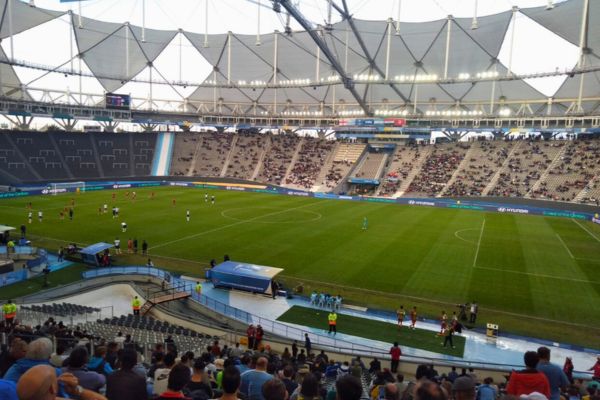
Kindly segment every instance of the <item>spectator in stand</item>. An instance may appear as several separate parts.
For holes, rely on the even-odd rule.
[[[452,365],[451,369],[452,370],[448,373],[447,378],[450,382],[454,382],[459,376],[457,372],[456,371],[456,367]]]
[[[202,397],[200,392],[204,392],[205,397],[203,398],[209,399],[213,399],[213,391],[210,384],[208,377],[205,372],[205,363],[199,358],[194,361],[193,370],[193,374],[189,382],[186,387],[186,393],[189,393],[190,397],[194,398],[198,397]],[[223,375],[224,377],[225,371]]]
[[[456,379],[452,386],[452,396],[454,400],[474,400],[476,395],[475,386],[475,382],[471,377],[465,376]]]
[[[593,371],[593,379],[595,380],[599,380],[600,382],[600,356],[598,356],[597,359],[596,363],[590,368],[589,367],[588,371]]]
[[[88,370],[97,372],[103,374],[107,376],[111,374],[113,370],[109,363],[105,359],[107,352],[107,348],[104,346],[97,346],[94,350],[94,355],[88,363],[87,366]]]
[[[181,364],[176,364],[170,371],[168,377],[168,381],[167,388],[156,400],[171,400],[175,399],[192,400],[189,398],[184,396],[182,392],[185,386],[189,383],[191,374],[189,368]]]
[[[496,400],[498,392],[496,388],[493,384],[493,380],[490,376],[484,379],[483,384],[479,386],[477,393],[476,400]]]
[[[284,384],[281,380],[277,379],[272,379],[264,383],[262,387],[262,394],[265,400],[288,400],[288,394],[286,388]]]
[[[398,368],[400,360],[400,357],[402,353],[400,348],[398,344],[398,342],[394,342],[394,344],[392,348],[391,348],[389,352],[391,356],[391,372],[393,373],[397,373]]]
[[[549,348],[543,346],[538,348],[537,352],[539,359],[536,369],[544,374],[548,380],[550,386],[551,394],[548,400],[560,400],[560,396],[561,390],[565,392],[569,384],[568,378],[559,366],[550,363],[550,359],[551,353]]]
[[[241,375],[241,383],[240,390],[246,400],[265,400],[262,393],[262,385],[273,378],[273,376],[267,373],[268,361],[266,357],[259,357],[256,363],[255,369],[248,371]]]
[[[400,393],[397,386],[393,383],[389,383],[385,385],[384,392],[384,399],[387,400],[399,400],[400,394]]]
[[[336,400],[360,400],[362,395],[363,390],[361,382],[359,378],[353,376],[348,374],[343,376],[337,380],[335,385],[336,389]]]
[[[73,397],[78,397],[83,400],[107,400],[106,397],[92,391],[82,388],[79,384],[77,378],[70,374],[66,374],[60,375],[57,379],[56,369],[48,365],[36,365],[24,373],[17,384],[17,392],[19,400],[62,400],[62,397],[58,397],[58,393],[62,390],[59,387],[59,381],[62,385],[66,393]]]
[[[378,357],[374,357],[372,361],[369,364],[369,373],[373,374],[374,373],[381,371],[381,362],[376,358]]]
[[[119,352],[119,361],[120,369],[107,377],[106,394],[110,400],[123,400],[144,399],[148,397],[145,379],[134,372],[133,369],[137,362],[137,354],[134,349],[124,349]]]
[[[162,368],[157,368],[154,373],[154,377],[153,392],[156,395],[160,395],[166,391],[167,392],[169,375],[171,370],[175,364],[175,355],[172,353],[167,353],[164,357],[163,361],[165,366]]]
[[[573,384],[573,376],[574,366],[570,357],[566,357],[565,362],[563,366],[563,371],[567,377],[570,383]]]
[[[14,382],[2,379],[0,379],[0,399],[7,400],[18,400],[16,389],[16,385]]]
[[[305,347],[307,355],[308,356],[310,356],[312,347],[312,344],[310,339],[307,332],[306,334],[305,332]]]
[[[10,367],[4,376],[4,379],[9,380],[14,382],[18,382],[20,377],[31,368],[38,365],[50,365],[49,360],[50,356],[52,353],[52,341],[49,339],[44,337],[35,340],[29,343],[25,357],[18,360]],[[56,374],[60,375],[60,369],[56,369]]]
[[[223,372],[223,377],[222,381],[223,393],[219,400],[239,400],[237,396],[240,387],[241,379],[238,369],[232,366],[228,366]]]
[[[51,365],[55,367],[60,368],[62,367],[64,362],[67,358],[65,354],[66,348],[65,344],[62,341],[58,343],[56,348],[56,352],[51,355],[50,360],[49,360]]]
[[[253,324],[250,324],[246,331],[248,343],[247,345],[248,349],[254,349],[255,339],[256,333],[256,329]]]
[[[284,384],[286,388],[288,395],[290,396],[294,393],[298,386],[298,383],[293,380],[294,372],[295,374],[294,368],[293,366],[288,364],[284,366],[283,371],[283,377],[282,381]]]
[[[508,394],[519,396],[522,395],[529,395],[530,393],[537,392],[542,394],[549,398],[551,394],[549,382],[545,375],[536,369],[539,359],[537,352],[529,351],[524,354],[524,362],[527,369],[520,371],[513,371],[510,376],[506,390]]]
[[[105,376],[94,371],[89,371],[84,367],[88,361],[88,352],[86,348],[80,346],[72,350],[67,363],[67,367],[62,371],[65,372],[70,373],[76,377],[83,388],[96,392],[100,392],[100,389],[105,385],[106,381]]]
[[[28,344],[23,340],[19,338],[14,338],[12,341],[9,349],[3,351],[0,355],[0,377],[4,376],[8,369],[19,360],[25,357],[27,352]]]
[[[319,379],[314,373],[308,373],[304,378],[294,393],[290,398],[292,400],[321,400],[320,394],[320,390]]]

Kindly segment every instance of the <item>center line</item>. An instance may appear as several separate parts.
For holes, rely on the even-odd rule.
[[[473,262],[473,267],[475,267],[477,262],[479,250],[480,250],[480,246],[484,230],[485,224],[485,219],[484,217],[483,222],[481,228],[479,239],[477,245],[476,253]]]

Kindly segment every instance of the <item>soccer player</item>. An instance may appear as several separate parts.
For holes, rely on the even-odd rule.
[[[103,213],[107,213],[108,204],[107,206],[106,202],[103,206]]]
[[[136,200],[136,197],[137,195],[135,191],[133,191],[132,194],[132,200]]]
[[[213,194],[211,197],[211,204],[215,204],[215,197]]]
[[[114,201],[116,197],[116,193],[114,191],[112,194],[112,200]]]
[[[443,334],[447,326],[447,315],[445,311],[442,311],[441,318],[441,323],[440,334]]]
[[[60,220],[64,220],[64,213],[65,212],[61,211],[59,213],[59,218]]]
[[[73,219],[73,215],[74,213],[73,208],[69,208],[69,212],[68,210],[70,220],[72,221]]]
[[[401,305],[399,309],[397,311],[397,320],[398,326],[400,329],[403,325],[403,323],[406,313],[403,307],[403,305]]]
[[[33,213],[30,211],[28,214],[28,223],[31,224],[32,222],[32,217]]]
[[[153,200],[155,195],[154,191],[152,191],[150,195],[150,199]]]
[[[205,193],[205,202],[208,202],[208,195],[209,194]]]
[[[363,221],[362,230],[367,230],[368,228],[368,221],[367,217],[364,217]]]
[[[119,217],[119,213],[120,211],[119,207],[115,207],[115,215],[117,219]]]
[[[415,329],[416,329],[415,324],[416,326],[417,318],[417,310],[416,306],[414,306],[410,313],[411,323],[410,328]]]
[[[190,211],[188,210],[186,210],[186,221],[189,222],[190,220]]]
[[[176,200],[174,197],[172,200],[172,206],[176,206]]]
[[[129,254],[133,253],[133,240],[130,238],[129,238],[127,243],[128,251]]]
[[[112,211],[112,217],[113,219],[116,218],[116,207],[113,206]]]
[[[40,223],[42,222],[43,218],[43,213],[40,209],[40,211],[38,211],[38,219]]]
[[[120,240],[117,236],[114,241],[115,253],[117,254],[121,254],[120,247]]]
[[[121,224],[122,231],[124,234],[127,230],[127,224],[124,220]]]

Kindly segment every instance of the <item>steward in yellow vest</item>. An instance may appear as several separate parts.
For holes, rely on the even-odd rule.
[[[334,310],[328,315],[329,333],[333,332],[335,335],[337,332],[336,328],[337,322],[337,315]]]

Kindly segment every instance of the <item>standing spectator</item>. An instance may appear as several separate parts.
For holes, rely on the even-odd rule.
[[[597,359],[596,363],[590,368],[589,367],[588,371],[593,371],[593,379],[596,380],[600,380],[600,356],[598,356]]]
[[[572,385],[573,382],[573,376],[574,366],[570,357],[566,357],[565,362],[563,366],[563,371]]]
[[[238,369],[233,366],[228,366],[223,372],[222,385],[223,393],[219,400],[239,400],[237,396],[238,390],[240,387],[241,378]]]
[[[204,392],[205,395],[204,398],[209,399],[213,399],[213,391],[211,387],[210,383],[205,371],[205,363],[199,358],[194,361],[193,369],[193,373],[189,382],[186,387],[187,391],[192,398],[203,395],[199,392]]]
[[[456,371],[456,367],[454,366],[452,366],[450,371],[447,376],[448,380],[453,383],[459,376],[457,372]]]
[[[63,262],[64,260],[64,248],[61,246],[59,249],[58,253],[57,262]]]
[[[72,350],[68,360],[67,366],[63,371],[74,375],[78,380],[80,385],[84,388],[95,392],[99,392],[106,382],[105,376],[94,371],[89,371],[84,367],[88,361],[88,352],[86,347],[80,346]]]
[[[282,381],[284,384],[286,388],[288,395],[290,395],[295,392],[298,386],[298,383],[293,380],[294,372],[294,368],[293,366],[288,364],[284,366],[283,371],[283,377]]]
[[[153,393],[156,395],[160,395],[165,392],[168,388],[168,382],[170,371],[174,367],[175,363],[175,357],[173,353],[167,353],[164,357],[163,361],[164,363],[164,368],[157,368],[154,373],[154,378]]]
[[[292,345],[292,358],[295,360],[298,354],[298,349],[297,340],[294,340],[293,344]]]
[[[110,365],[105,359],[107,352],[107,348],[104,346],[96,346],[94,350],[94,355],[88,363],[87,366],[88,370],[94,371],[107,376],[113,373],[113,369]]]
[[[182,391],[185,386],[189,383],[191,373],[189,368],[181,364],[176,364],[170,371],[168,377],[167,389],[159,396],[157,400],[170,400],[177,399],[192,400],[184,396]]]
[[[543,394],[548,398],[550,398],[551,392],[548,380],[544,374],[537,371],[536,367],[539,361],[539,357],[537,352],[529,351],[524,354],[524,362],[527,369],[520,371],[513,371],[510,376],[508,384],[506,389],[508,394],[519,396],[523,394],[527,395],[533,392],[538,392]]]
[[[253,324],[250,324],[246,331],[248,343],[248,349],[254,349],[255,340],[256,334],[256,329]]]
[[[254,370],[246,371],[241,377],[241,383],[240,390],[244,395],[246,400],[265,400],[262,391],[262,385],[273,378],[273,376],[267,373],[268,359],[260,356],[256,362],[256,366]]]
[[[493,380],[490,376],[484,379],[483,384],[479,386],[477,393],[476,400],[496,400],[497,396],[497,389],[493,384]]]
[[[336,389],[336,400],[360,400],[362,395],[363,388],[360,380],[352,375],[348,374],[343,376],[337,380],[335,385]]]
[[[471,303],[470,310],[470,315],[469,322],[472,323],[476,323],[477,316],[478,310],[478,306],[474,299],[474,301]]]
[[[288,394],[286,388],[284,384],[281,380],[277,379],[272,379],[264,383],[262,387],[262,393],[265,400],[288,400]]]
[[[312,345],[311,341],[308,335],[308,333],[305,333],[305,347],[308,358],[309,357],[311,353]]]
[[[9,327],[13,326],[16,315],[17,309],[16,305],[13,301],[9,299],[2,307],[3,313],[4,313],[5,323],[6,326]]]
[[[389,353],[391,356],[391,372],[393,373],[397,373],[398,368],[400,360],[400,357],[402,353],[400,348],[398,344],[398,342],[394,342],[394,346],[390,349]]]
[[[569,384],[568,378],[559,366],[550,363],[550,349],[543,346],[538,348],[537,352],[539,359],[536,369],[545,375],[549,382],[551,393],[549,400],[560,400],[560,396],[561,390],[565,392]]]
[[[138,250],[138,242],[137,238],[134,238],[133,241],[133,248],[134,254],[137,254]]]
[[[264,331],[261,325],[259,323],[256,328],[254,345],[253,349],[255,350],[259,349],[259,347],[264,336]]]

